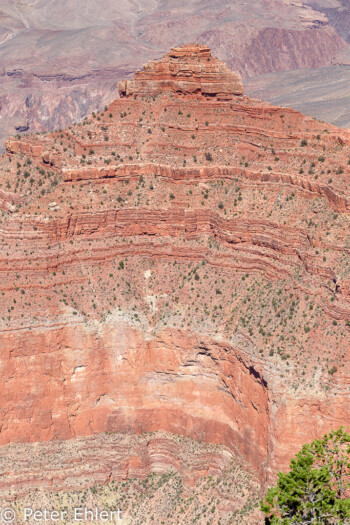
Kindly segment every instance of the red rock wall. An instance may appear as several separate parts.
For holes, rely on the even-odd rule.
[[[106,432],[124,432],[139,433],[162,430],[193,438],[202,442],[224,444],[233,451],[238,450],[260,473],[261,479],[270,478],[277,468],[287,468],[290,457],[305,442],[349,420],[350,414],[346,390],[335,398],[310,395],[292,396],[279,387],[262,379],[260,365],[228,344],[175,330],[166,330],[157,334],[156,338],[145,338],[139,331],[117,319],[113,323],[92,327],[80,325],[10,334],[1,340],[2,376],[7,378],[0,393],[1,444],[32,441],[62,440]]]
[[[115,325],[102,325],[94,331],[80,325],[47,331],[35,330],[21,334],[12,334],[1,340],[3,373],[7,380],[1,393],[1,444],[19,441],[39,441],[51,439],[64,439],[107,431],[114,432],[130,431],[138,433],[162,429],[206,442],[222,443],[240,449],[249,460],[257,465],[266,460],[267,434],[269,424],[267,390],[259,372],[232,349],[176,331],[164,331],[148,341],[136,330],[117,320]]]

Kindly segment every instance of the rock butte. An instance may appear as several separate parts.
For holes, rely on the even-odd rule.
[[[117,82],[152,58],[158,57],[177,42],[199,41],[210,45],[231,68],[246,77],[272,72],[325,67],[338,62],[347,51],[346,43],[328,21],[325,15],[298,2],[281,0],[266,2],[255,0],[241,0],[238,4],[227,0],[199,2],[195,0],[174,4],[169,0],[156,7],[151,3],[144,1],[143,8],[135,11],[135,2],[125,2],[121,11],[119,3],[109,1],[109,6],[96,10],[96,0],[75,0],[84,8],[76,10],[69,1],[63,2],[35,3],[9,3],[4,27],[6,44],[0,56],[0,70],[10,73],[2,76],[0,97],[1,111],[0,152],[8,135],[30,128],[30,132],[55,130],[70,125],[117,97]],[[332,107],[334,94],[324,92]],[[331,72],[327,82],[337,80]],[[343,12],[340,19],[346,24]],[[333,13],[341,9],[340,3]],[[89,28],[84,25],[90,19]],[[334,114],[330,118],[336,118],[337,108]],[[54,29],[56,38],[51,38]]]
[[[160,60],[149,62],[142,71],[136,72],[134,81],[121,81],[118,85],[120,97],[154,96],[164,92],[187,96],[192,95],[197,95],[227,100],[232,99],[235,95],[243,95],[243,86],[240,76],[229,69],[224,62],[212,58],[209,47],[202,45],[189,45],[181,47],[174,48]]]
[[[1,444],[66,440],[111,432],[134,434],[159,430],[225,446],[243,457],[258,474],[262,484],[274,477],[303,443],[349,421],[350,356],[349,189],[350,133],[286,109],[243,96],[240,78],[213,57],[205,46],[193,45],[173,49],[164,59],[149,63],[134,79],[120,84],[121,96],[101,112],[68,129],[57,132],[9,139],[1,161],[0,288],[1,297],[0,342],[3,385],[0,392]],[[30,472],[31,456],[39,445],[26,445],[24,459]],[[98,462],[98,448],[92,449],[91,463]],[[64,472],[56,472],[61,487]],[[101,455],[101,465],[111,468]]]

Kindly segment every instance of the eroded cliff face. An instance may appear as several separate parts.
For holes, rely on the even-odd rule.
[[[208,47],[203,45],[194,45],[190,45],[174,48],[160,60],[151,62],[141,71],[135,72],[135,80],[119,82],[119,93],[121,97],[141,97],[158,95],[162,93],[172,93],[188,97],[192,95],[221,98],[228,100],[243,94],[243,86],[240,76],[229,69],[225,63],[213,58]]]
[[[239,77],[232,73],[219,82],[223,67],[201,45],[176,50],[138,74],[134,83],[121,85],[125,96],[72,128],[51,134],[8,140],[6,154],[1,160],[1,255],[0,259],[2,310],[0,347],[3,384],[0,394],[1,444],[72,439],[106,432],[136,434],[160,430],[224,446],[247,460],[263,483],[285,466],[302,444],[349,420],[349,332],[350,308],[349,251],[349,180],[350,134],[285,108],[278,108],[243,96],[236,87]],[[209,83],[216,86],[209,97],[189,86]],[[180,59],[181,67],[171,65],[174,56]],[[202,52],[208,66],[199,67]]]
[[[45,335],[40,329],[2,340],[10,356],[3,371],[8,380],[3,391],[1,444],[13,441],[40,441],[50,439],[66,439],[76,436],[84,436],[104,431],[142,433],[161,429],[180,435],[187,435],[200,441],[218,443],[241,449],[249,460],[257,465],[266,460],[269,419],[267,389],[260,372],[237,352],[209,338],[201,338],[179,330],[161,330],[147,341],[144,334],[116,316],[97,328],[81,326],[49,330]]]

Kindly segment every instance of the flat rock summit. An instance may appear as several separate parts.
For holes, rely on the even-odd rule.
[[[53,132],[9,138],[0,161],[0,336],[2,387],[0,391],[0,450],[7,459],[1,463],[0,491],[4,499],[28,492],[27,473],[40,489],[67,490],[174,470],[182,476],[189,491],[202,477],[219,474],[235,458],[249,475],[245,491],[231,498],[218,490],[222,503],[210,514],[215,523],[233,523],[232,513],[244,508],[236,523],[263,523],[254,509],[260,490],[273,480],[278,469],[284,469],[301,445],[349,421],[350,413],[350,257],[350,132],[309,118],[291,109],[278,107],[244,96],[241,78],[202,45],[191,44],[171,49],[163,58],[149,62],[133,79],[119,82],[120,98],[71,127]],[[158,510],[159,523],[190,523],[189,510],[179,517],[164,517]],[[46,451],[50,441],[55,452],[48,458]],[[243,498],[256,494],[255,505]]]
[[[149,62],[142,71],[135,72],[135,80],[118,82],[120,96],[153,96],[162,93],[173,93],[186,96],[194,95],[208,97],[215,97],[219,99],[232,99],[235,95],[243,95],[243,87],[241,77],[229,69],[224,62],[212,58],[209,47],[202,45],[187,45],[173,49],[160,60]]]

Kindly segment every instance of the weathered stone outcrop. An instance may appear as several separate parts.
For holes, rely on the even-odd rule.
[[[3,387],[0,392],[1,444],[89,439],[103,440],[103,432],[131,435],[160,430],[223,446],[244,456],[264,483],[272,479],[302,444],[349,420],[350,369],[349,186],[350,133],[313,120],[287,108],[279,108],[239,95],[237,76],[212,57],[206,47],[188,46],[178,48],[137,75],[134,83],[122,85],[123,97],[68,130],[7,141],[7,153],[1,158],[0,289],[0,353]],[[107,479],[113,467],[102,456],[98,479]],[[52,480],[61,488],[70,485],[66,469]]]
[[[90,180],[100,180],[114,178],[121,180],[137,179],[141,176],[148,175],[152,175],[166,179],[176,181],[193,181],[200,180],[208,182],[213,179],[234,179],[239,175],[243,174],[245,179],[253,181],[262,182],[280,183],[294,186],[298,189],[305,190],[306,195],[309,191],[311,196],[322,196],[328,199],[332,207],[337,211],[346,211],[350,210],[350,200],[345,196],[337,194],[333,189],[325,184],[321,184],[315,181],[304,180],[304,178],[284,173],[256,172],[235,167],[231,168],[221,166],[211,167],[206,166],[186,168],[174,168],[162,165],[146,164],[148,165],[131,165],[91,168],[63,168],[62,175],[65,181],[74,182]]]
[[[152,61],[145,65],[143,70],[135,73],[135,80],[118,82],[120,97],[142,96],[154,96],[165,92],[186,96],[194,95],[229,100],[244,93],[240,76],[229,69],[225,63],[212,57],[209,48],[203,45],[190,45],[174,48],[160,60]]]
[[[254,363],[249,356],[223,342],[182,331],[166,330],[158,333],[155,339],[149,339],[118,316],[113,317],[100,328],[90,328],[81,324],[4,334],[2,338],[3,374],[8,378],[1,392],[1,444],[32,441],[65,440],[81,436],[96,435],[103,432],[133,434],[163,430],[209,443],[223,444],[233,452],[237,450],[259,472],[261,480],[271,477],[276,468],[286,468],[291,455],[305,442],[348,419],[348,386],[332,400],[325,394],[315,394],[296,397],[278,387],[273,376],[262,377],[261,362]],[[67,486],[67,481],[61,479],[59,484]],[[103,477],[105,472],[99,468],[99,476]],[[113,467],[108,461],[107,473]],[[145,475],[142,469],[136,475]],[[63,471],[57,477],[65,476]]]
[[[120,509],[119,519],[109,520],[125,523],[148,523],[148,517],[156,515],[168,525],[188,525],[201,510],[205,520],[209,511],[211,522],[232,523],[232,515],[239,513],[237,524],[260,525],[262,516],[257,506],[260,496],[260,486],[254,472],[236,451],[232,452],[225,446],[202,443],[162,431],[138,434],[105,433],[71,440],[11,445],[4,446],[0,470],[0,500],[8,507],[15,508],[17,516],[16,525],[25,522],[35,524],[35,519],[21,519],[26,508],[47,508],[54,500],[57,508],[61,508],[62,501],[68,501],[64,523],[74,523],[74,509],[84,503],[88,509],[102,508],[111,500],[114,509]],[[212,492],[216,495],[215,504],[208,509],[208,495]]]
[[[117,318],[104,326],[101,333],[80,326],[51,329],[46,335],[40,330],[8,335],[2,338],[2,351],[7,353],[8,358],[4,373],[6,377],[11,377],[2,391],[1,410],[2,430],[0,443],[69,439],[76,436],[85,436],[105,431],[141,433],[162,429],[180,435],[186,434],[200,441],[219,443],[241,450],[245,457],[257,466],[267,461],[268,425],[268,392],[260,371],[234,351],[213,341],[208,341],[179,332],[163,331],[150,341],[145,340],[144,335]],[[30,387],[33,381],[37,388]],[[31,396],[26,395],[29,387]],[[17,387],[13,393],[13,383]],[[18,402],[22,408],[18,412]]]
[[[142,434],[135,434],[107,432],[86,437],[67,440],[36,443],[25,443],[3,447],[4,454],[1,468],[0,497],[14,499],[27,493],[32,493],[35,488],[61,490],[80,490],[97,485],[104,485],[112,480],[117,481],[137,478],[144,479],[152,473],[165,474],[171,469],[180,472],[186,488],[193,487],[202,476],[219,476],[230,464],[235,455],[227,447],[206,445],[193,447],[193,442],[165,432],[160,431]],[[23,458],[32,457],[32,461],[23,461]],[[15,489],[16,493],[11,497],[11,492]]]

